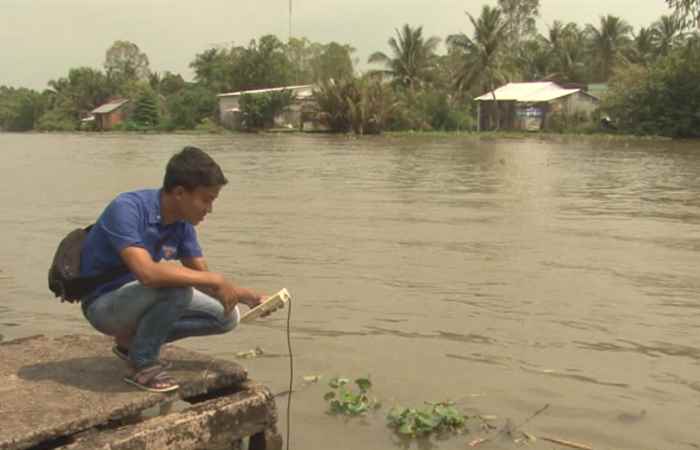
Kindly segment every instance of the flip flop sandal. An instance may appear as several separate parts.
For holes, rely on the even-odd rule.
[[[146,391],[160,393],[169,392],[177,390],[179,386],[171,376],[159,365],[153,365],[140,370],[129,376],[124,377],[125,382]]]
[[[116,345],[112,346],[112,352],[121,359],[126,362],[130,362],[129,358],[128,351]],[[173,363],[168,360],[158,359],[157,364],[159,365],[165,370],[172,368]]]

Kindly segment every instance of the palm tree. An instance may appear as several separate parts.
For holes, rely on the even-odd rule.
[[[412,28],[406,23],[401,30],[395,29],[396,37],[389,38],[388,43],[392,53],[392,58],[382,52],[375,52],[369,58],[369,63],[380,63],[386,66],[386,70],[378,70],[372,72],[388,75],[393,79],[394,83],[412,90],[421,85],[431,80],[432,76],[431,72],[434,66],[436,58],[435,51],[441,39],[434,37],[424,39],[422,32],[422,27]]]
[[[461,70],[455,82],[456,86],[459,90],[468,89],[473,90],[477,89],[481,92],[487,90],[492,92],[494,103],[496,129],[500,127],[500,112],[497,106],[494,91],[497,83],[501,84],[508,81],[510,77],[510,71],[507,66],[504,51],[508,23],[503,17],[500,9],[484,5],[480,16],[476,20],[470,13],[466,13],[475,30],[472,39],[463,33],[448,36],[447,40],[448,46],[463,52],[464,62]]]
[[[653,28],[641,27],[638,32],[634,35],[632,48],[630,48],[629,57],[630,61],[637,64],[647,65],[651,60],[655,52],[654,37]]]
[[[587,71],[586,50],[587,40],[585,31],[581,30],[576,23],[571,22],[566,25],[559,21],[554,21],[549,30],[547,42],[550,48],[550,56],[552,60],[552,73],[548,78],[554,78],[562,81],[579,82],[583,82],[587,77]]]
[[[466,13],[474,28],[474,33],[472,39],[463,33],[448,36],[447,44],[454,49],[461,51],[464,56],[462,68],[456,80],[456,87],[460,89],[475,89],[480,92],[486,89],[493,90],[496,83],[506,82],[509,77],[509,70],[505,67],[504,48],[503,44],[505,40],[507,23],[503,18],[501,10],[484,5],[480,16],[476,20],[470,13]]]
[[[535,38],[520,43],[522,51],[518,53],[516,63],[522,68],[521,72],[525,81],[535,81],[550,78],[552,75],[553,62],[551,48],[547,39],[538,34]]]
[[[670,51],[673,48],[683,41],[683,25],[681,19],[675,15],[662,15],[660,19],[653,24],[652,33],[653,42],[656,48],[657,54],[661,56],[666,56]]]
[[[624,61],[624,53],[631,43],[630,35],[632,32],[632,28],[626,21],[616,16],[608,15],[600,18],[600,27],[598,28],[589,24],[586,29],[591,41],[591,50],[596,71],[597,78],[601,81],[607,81],[614,71],[615,67],[619,62]]]

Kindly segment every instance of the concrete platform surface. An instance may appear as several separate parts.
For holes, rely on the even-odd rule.
[[[0,450],[28,448],[41,442],[76,433],[140,414],[142,410],[158,405],[168,405],[180,398],[188,398],[239,385],[247,379],[247,371],[237,363],[212,358],[169,344],[160,356],[173,362],[173,367],[169,371],[182,387],[177,392],[168,394],[147,393],[121,381],[127,370],[126,364],[111,353],[112,340],[104,336],[69,335],[55,338],[37,336],[0,343]]]

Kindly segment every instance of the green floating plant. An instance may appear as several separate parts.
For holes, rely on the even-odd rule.
[[[427,407],[420,409],[395,407],[388,414],[387,418],[390,427],[394,428],[397,433],[409,437],[425,436],[435,432],[439,433],[448,432],[458,432],[464,427],[466,418],[451,402],[442,402],[440,403],[428,403]]]
[[[376,398],[371,398],[368,393],[372,386],[369,378],[359,378],[354,381],[358,390],[353,389],[348,378],[335,377],[329,381],[329,387],[334,390],[327,392],[324,396],[324,400],[329,401],[330,413],[352,416],[362,415],[373,409],[379,408],[380,404]]]

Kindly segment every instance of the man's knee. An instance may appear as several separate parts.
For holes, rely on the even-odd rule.
[[[240,314],[238,308],[236,306],[229,316],[224,317],[224,318],[221,322],[221,333],[226,333],[231,331],[236,328],[240,320]]]

